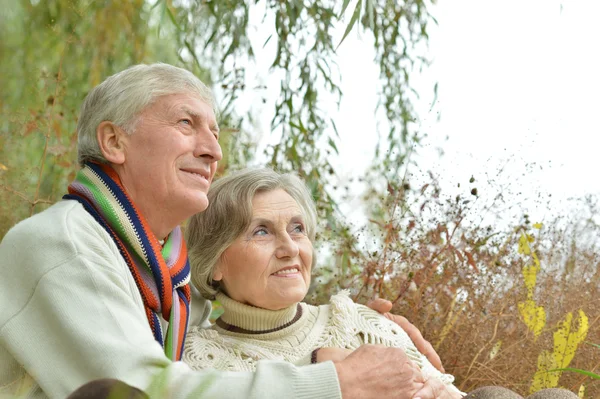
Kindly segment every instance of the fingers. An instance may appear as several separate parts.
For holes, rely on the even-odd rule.
[[[445,373],[441,360],[431,344],[426,340],[423,337],[419,330],[403,316],[395,315],[388,313],[384,315],[392,321],[399,325],[409,336],[417,348],[429,361],[434,367],[443,373]]]
[[[456,397],[455,395],[451,394],[443,382],[436,378],[429,378],[425,383],[422,388],[413,395],[413,399],[452,399]]]
[[[442,362],[439,356],[430,343],[424,339],[421,345],[416,347],[429,361],[433,366],[441,372],[445,374],[445,370],[442,364]]]
[[[369,301],[366,306],[382,314],[384,314],[388,312],[392,309],[392,304],[390,301],[380,298],[376,298]]]

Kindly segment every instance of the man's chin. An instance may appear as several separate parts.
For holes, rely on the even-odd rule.
[[[180,212],[185,209],[187,214],[186,219],[198,213],[205,211],[208,207],[209,203],[207,198],[205,194],[201,195],[195,195],[192,202],[188,197],[185,204],[181,203],[177,210]]]

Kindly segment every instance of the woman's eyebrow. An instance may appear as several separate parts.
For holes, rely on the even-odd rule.
[[[251,220],[251,224],[263,225],[264,224],[270,224],[273,222],[269,219],[261,218],[254,218]]]
[[[293,216],[290,220],[290,221],[295,222],[304,222],[304,218],[302,214],[300,214]]]

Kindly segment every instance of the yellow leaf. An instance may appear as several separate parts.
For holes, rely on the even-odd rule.
[[[578,397],[581,399],[584,399],[585,390],[585,386],[582,384],[579,389],[578,393]]]
[[[489,355],[490,359],[491,360],[495,358],[500,351],[502,344],[502,340],[498,340],[491,350]]]
[[[533,227],[537,229],[541,229],[543,226],[543,224],[541,223],[537,223],[533,224]]]
[[[538,270],[539,271],[540,266],[540,262],[538,258],[536,253],[534,252],[532,252],[532,256],[534,263]]]
[[[533,291],[535,287],[536,283],[538,268],[533,265],[523,267],[522,273],[524,278],[524,282],[528,292],[528,299],[533,299]]]
[[[4,165],[1,163],[0,164],[0,169],[5,171],[9,169]]]
[[[529,236],[521,232],[521,236],[519,240],[519,245],[518,252],[522,254],[529,255],[531,251],[530,248],[529,244],[530,240],[529,241]]]
[[[558,367],[554,362],[554,358],[550,352],[543,350],[538,357],[538,369],[533,378],[532,384],[530,387],[530,393],[533,393],[543,389],[557,387],[560,376],[560,372],[548,372],[548,370],[556,369]]]
[[[565,320],[559,324],[558,329],[553,333],[554,343],[553,352],[543,351],[538,358],[538,369],[535,374],[530,389],[530,394],[546,388],[554,388],[558,386],[558,382],[563,372],[558,371],[548,372],[548,370],[563,368],[567,368],[574,357],[578,345],[585,340],[589,327],[588,318],[583,311],[579,310],[578,328],[574,330],[572,324],[573,314],[569,312],[565,317]],[[520,309],[522,304],[519,304]]]
[[[555,361],[559,368],[567,368],[574,357],[578,345],[585,340],[589,328],[588,319],[584,312],[579,309],[579,325],[577,331],[572,331],[572,321],[573,317],[572,313],[568,312],[563,323],[559,323],[559,329],[554,332],[554,353]]]
[[[544,308],[540,306],[536,306],[536,304],[531,298],[525,301],[518,304],[519,312],[524,322],[530,331],[533,331],[535,339],[537,339],[545,326],[546,320],[546,313]]]

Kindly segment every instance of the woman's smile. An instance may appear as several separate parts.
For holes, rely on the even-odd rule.
[[[287,267],[283,268],[272,274],[271,275],[271,276],[288,278],[301,277],[300,270],[299,266],[290,266],[292,267]]]

